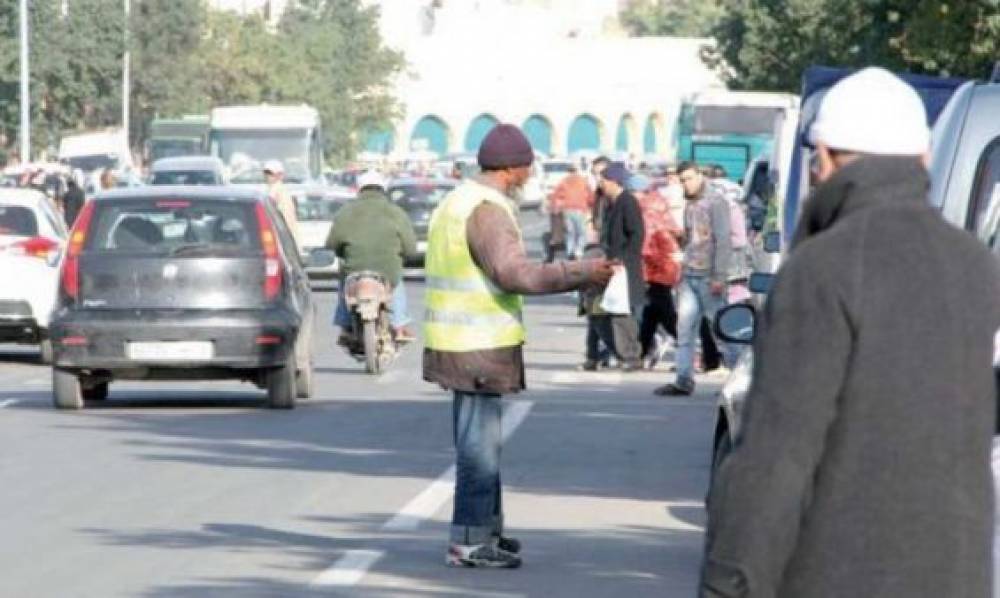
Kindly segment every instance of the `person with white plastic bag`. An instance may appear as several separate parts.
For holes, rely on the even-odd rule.
[[[622,372],[636,372],[642,369],[637,316],[641,313],[645,295],[645,284],[642,274],[642,251],[644,243],[645,228],[640,207],[636,198],[627,188],[632,175],[624,165],[616,161],[601,172],[600,186],[609,204],[603,223],[601,241],[607,258],[622,263],[611,282],[619,290],[606,292],[600,306],[609,314],[616,354],[621,362]],[[613,308],[607,310],[604,303]],[[620,286],[626,287],[622,293]]]

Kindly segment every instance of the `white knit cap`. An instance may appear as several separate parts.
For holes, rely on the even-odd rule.
[[[381,173],[375,170],[369,170],[357,177],[357,186],[359,190],[368,187],[376,187],[385,191],[387,187],[387,180]]]
[[[277,174],[284,174],[284,167],[281,161],[277,160],[269,160],[264,164],[263,171],[268,173]]]
[[[810,130],[809,137],[811,144],[823,143],[832,149],[879,155],[921,155],[928,151],[930,143],[930,133],[923,101],[912,86],[885,69],[871,66],[845,78],[832,86],[821,102],[817,117]]]

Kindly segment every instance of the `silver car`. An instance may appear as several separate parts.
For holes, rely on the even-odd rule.
[[[220,159],[210,156],[184,156],[159,159],[153,163],[150,170],[149,182],[153,185],[182,185],[215,186],[227,184],[226,167]]]

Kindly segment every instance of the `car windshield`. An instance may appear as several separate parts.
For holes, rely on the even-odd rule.
[[[38,235],[38,223],[33,211],[23,206],[13,206],[0,204],[0,235],[9,236],[17,236],[32,237]]]
[[[164,255],[206,254],[221,253],[228,255],[259,251],[260,242],[253,203],[222,200],[194,200],[167,198],[121,200],[99,200],[87,245],[87,250],[110,253],[144,253]]]
[[[440,203],[448,193],[454,189],[454,185],[440,184],[417,185],[404,185],[391,187],[388,195],[393,203],[408,204],[436,205]]]
[[[150,160],[155,161],[164,158],[183,156],[198,155],[202,153],[201,141],[196,139],[158,139],[150,142]]]
[[[697,106],[695,110],[694,135],[766,135],[773,134],[776,120],[779,110],[775,108],[763,107],[735,106]]]
[[[343,206],[343,202],[337,200],[324,198],[308,198],[304,201],[297,202],[297,213],[299,221],[332,221],[337,211]]]
[[[112,169],[117,166],[117,161],[115,157],[110,155],[102,154],[101,155],[79,156],[69,157],[62,160],[72,169],[78,169],[87,172],[91,172],[108,168]]]
[[[207,170],[193,170],[189,171],[167,171],[154,173],[151,180],[151,184],[156,185],[215,185],[220,184],[215,173]]]
[[[285,168],[285,182],[296,183],[304,182],[309,177],[310,139],[306,130],[296,132],[282,131],[217,131],[213,133],[212,140],[213,151],[230,167],[232,173],[231,182],[243,184],[261,184],[265,182],[263,171],[264,164],[271,160],[280,161]]]

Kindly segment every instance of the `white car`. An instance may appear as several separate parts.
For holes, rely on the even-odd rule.
[[[309,279],[327,280],[335,278],[339,272],[339,260],[326,249],[326,241],[332,228],[335,215],[339,209],[354,198],[354,193],[346,192],[331,192],[326,194],[306,196],[297,201],[298,228],[301,245],[300,249]]]
[[[40,345],[42,362],[51,362],[52,348],[47,336],[51,313],[57,298],[61,256],[68,237],[68,232],[61,216],[44,194],[34,190],[20,189],[0,189],[0,279],[8,282],[0,286],[0,342]]]

